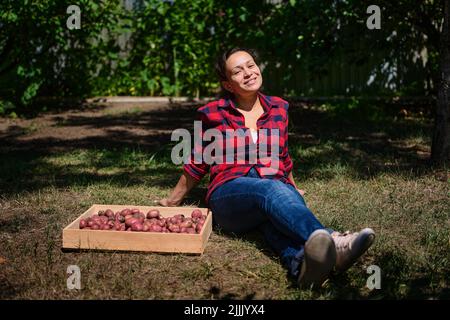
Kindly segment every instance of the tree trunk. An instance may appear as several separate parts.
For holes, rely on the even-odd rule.
[[[450,0],[444,0],[444,22],[440,42],[440,82],[438,85],[438,96],[434,131],[431,152],[431,160],[434,165],[442,165],[450,162]]]

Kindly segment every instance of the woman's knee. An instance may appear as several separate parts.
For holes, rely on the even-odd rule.
[[[278,180],[269,180],[264,184],[266,185],[265,192],[266,199],[270,201],[279,202],[298,202],[300,194],[296,195],[286,184]]]

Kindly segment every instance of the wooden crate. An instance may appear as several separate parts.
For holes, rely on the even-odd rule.
[[[175,207],[140,206],[128,205],[108,205],[94,204],[85,212],[63,229],[63,248],[70,249],[89,249],[106,250],[129,251],[164,252],[171,253],[183,253],[202,254],[212,231],[212,214],[207,208]],[[168,217],[178,214],[183,214],[188,217],[194,209],[200,209],[207,217],[200,234],[170,233],[142,232],[133,232],[106,230],[87,230],[78,228],[80,219],[89,217],[95,214],[100,210],[110,209],[116,212],[126,208],[137,208],[142,212],[146,213],[151,209],[158,209],[162,217]]]

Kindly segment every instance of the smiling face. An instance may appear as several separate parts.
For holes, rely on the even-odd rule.
[[[245,96],[257,92],[262,85],[262,76],[259,68],[250,54],[244,51],[239,51],[232,54],[226,61],[226,69],[227,81],[221,81],[224,88],[238,96]]]

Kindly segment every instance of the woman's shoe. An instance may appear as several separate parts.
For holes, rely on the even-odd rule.
[[[335,265],[336,261],[336,250],[334,242],[330,234],[325,230],[321,229],[313,232],[307,241],[304,248],[304,256],[298,279],[298,283],[301,288],[305,288],[318,287],[325,281]]]
[[[344,232],[346,233],[333,232],[331,235],[334,241],[337,255],[336,260],[336,270],[338,273],[342,273],[352,266],[358,258],[364,254],[373,243],[375,238],[375,232],[370,228],[366,228],[358,232],[354,233]]]

